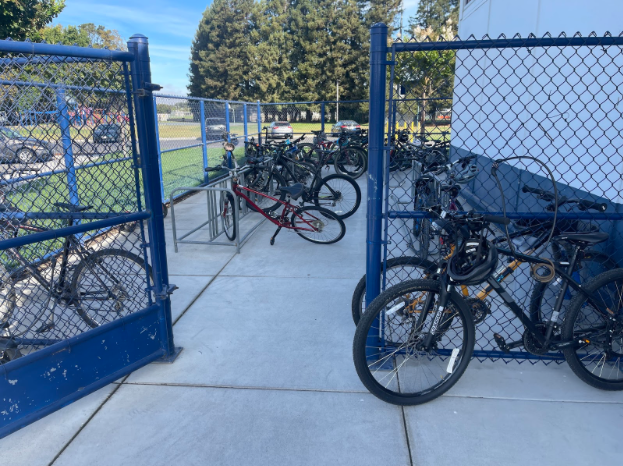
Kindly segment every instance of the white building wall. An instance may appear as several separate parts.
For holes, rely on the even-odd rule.
[[[549,163],[562,183],[621,203],[623,132],[623,54],[620,48],[583,47],[563,49],[557,48],[543,49],[467,50],[458,52],[453,105],[452,146],[495,159],[515,155],[533,155]],[[532,33],[540,38],[547,32],[555,36],[564,31],[569,36],[579,31],[585,36],[594,31],[600,36],[608,31],[617,36],[623,28],[623,0],[601,0],[597,2],[582,0],[526,0],[512,2],[507,0],[473,0],[466,6],[462,1],[458,36],[465,39],[472,35],[479,39],[486,35],[495,38],[502,34],[509,38],[518,32],[523,38]],[[527,170],[542,173],[536,166]]]

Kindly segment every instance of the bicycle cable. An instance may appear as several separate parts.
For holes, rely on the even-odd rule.
[[[502,159],[494,160],[491,170],[491,173],[495,179],[501,195],[501,200],[503,213],[503,217],[507,219],[506,203],[503,189],[497,173],[500,163],[516,160],[527,159],[537,163],[543,167],[548,174],[553,184],[554,198],[554,213],[552,225],[550,232],[544,244],[545,248],[549,245],[554,234],[557,222],[558,206],[558,192],[553,173],[545,163],[532,156],[513,156]],[[510,235],[508,228],[508,224],[505,224],[505,233],[512,256],[516,259],[518,259]],[[541,264],[539,265],[549,270],[553,264],[549,260],[550,264]]]

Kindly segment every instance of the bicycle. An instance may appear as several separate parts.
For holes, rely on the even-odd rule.
[[[153,285],[151,267],[140,257],[128,251],[112,248],[95,250],[83,244],[76,234],[64,238],[61,248],[49,258],[32,260],[18,248],[2,250],[0,260],[0,359],[4,358],[4,362],[21,356],[19,346],[28,346],[27,336],[33,333],[39,335],[55,330],[58,308],[62,317],[65,309],[72,309],[89,328],[94,328],[149,306],[147,290]],[[31,233],[47,232],[51,229],[32,225],[20,218],[23,212],[11,205],[1,204],[0,209],[5,218],[0,223],[1,238],[17,237],[20,231]],[[93,207],[56,202],[55,206],[76,215],[67,219],[67,226],[71,226],[79,215]],[[56,267],[60,260],[59,272]]]
[[[279,188],[290,183],[301,183],[304,187],[303,192],[300,197],[303,203],[313,203],[319,207],[327,208],[343,219],[350,217],[357,211],[361,203],[361,190],[355,181],[346,175],[334,174],[322,177],[322,168],[287,157],[284,153],[277,151],[272,159],[267,157],[247,159],[247,164],[253,167],[251,176],[255,177],[247,185],[265,194],[269,193],[282,202],[285,198],[285,192]],[[266,198],[263,202],[264,211],[274,211],[280,207],[280,203]]]
[[[263,216],[278,227],[276,231],[270,240],[270,244],[274,245],[276,237],[283,228],[294,231],[300,236],[310,242],[322,244],[331,244],[337,242],[345,236],[345,225],[341,218],[330,210],[317,206],[296,206],[285,199],[286,196],[295,201],[299,199],[305,192],[304,186],[299,183],[289,186],[280,186],[281,199],[239,184],[239,167],[233,156],[234,168],[228,169],[232,177],[231,190],[233,194],[229,192],[223,193],[220,200],[221,218],[225,234],[229,240],[234,241],[238,233],[237,228],[235,210],[239,208],[234,199],[234,194],[237,198],[245,200],[248,206]],[[277,209],[265,210],[250,198],[256,196],[266,199],[283,208],[280,214],[273,213]],[[226,143],[224,147],[227,152],[233,151],[233,145]],[[217,171],[222,167],[206,168],[206,171]]]
[[[431,213],[439,214],[454,225],[460,242],[452,256],[441,264],[433,279],[407,281],[386,290],[377,297],[366,311],[357,327],[353,344],[353,356],[358,375],[370,392],[384,401],[399,405],[417,405],[439,397],[453,386],[463,374],[472,356],[475,342],[475,327],[472,314],[465,300],[457,290],[457,286],[487,283],[521,323],[525,330],[521,340],[507,343],[501,335],[494,334],[495,341],[503,353],[522,345],[529,353],[542,355],[552,351],[561,351],[573,371],[581,380],[597,388],[609,390],[623,390],[623,374],[621,363],[623,353],[623,270],[619,269],[604,272],[583,285],[577,284],[572,276],[579,252],[584,248],[608,240],[608,234],[600,232],[578,233],[565,233],[561,239],[572,245],[573,254],[568,263],[556,264],[547,259],[510,251],[518,260],[548,269],[563,282],[553,313],[546,322],[535,323],[505,290],[493,272],[497,265],[497,249],[486,240],[484,233],[491,223],[509,224],[508,218],[470,213],[456,214],[431,208]],[[559,333],[555,332],[565,290],[570,286],[576,293],[569,306]],[[427,371],[423,378],[418,375],[417,368]]]
[[[333,163],[336,173],[352,177],[354,179],[359,178],[367,169],[367,151],[361,145],[356,145],[352,142],[353,136],[349,134],[343,133],[335,143],[326,140],[324,134],[319,131],[311,131],[316,135],[314,139],[314,144],[305,143],[300,145],[301,153],[305,161],[309,162],[320,167],[328,166]]]
[[[388,259],[385,268],[387,288],[408,279],[423,278],[430,278],[439,267],[437,263],[420,257],[404,256]],[[579,252],[575,268],[571,275],[578,284],[586,283],[591,277],[606,271],[619,268],[618,264],[609,256],[593,249],[588,248]],[[548,282],[536,281],[529,298],[529,313],[532,321],[536,323],[545,321],[551,316],[553,304],[559,293],[559,283],[554,280]],[[515,221],[518,230],[510,233],[510,241],[521,238],[532,238],[532,244],[525,254],[533,255],[546,244],[553,221],[548,220]],[[487,284],[472,297],[467,287],[461,286],[461,294],[467,299],[476,324],[483,322],[487,315],[491,314],[491,309],[485,301],[494,290]],[[355,288],[351,304],[351,310],[354,323],[358,324],[365,309],[366,275],[364,274]],[[562,197],[558,201],[558,207],[566,206],[577,207],[582,211],[592,210],[605,213],[607,205],[587,200]],[[571,246],[564,241],[555,239],[551,241],[552,260],[561,266],[572,256]],[[450,223],[437,220],[438,230],[448,248],[444,257],[446,261],[453,252],[455,234]],[[555,225],[554,235],[587,232],[578,221],[561,220]],[[496,280],[501,283],[513,275],[524,262],[515,258],[507,265],[503,265],[495,273]],[[553,211],[553,193],[524,185],[522,192],[536,194],[538,198],[550,202],[544,210]],[[494,245],[500,245],[508,240],[503,234],[491,240]],[[571,300],[572,295],[568,290],[563,296],[567,302]],[[590,228],[589,232],[599,231]]]

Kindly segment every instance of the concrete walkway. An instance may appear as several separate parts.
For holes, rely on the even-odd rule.
[[[177,255],[169,243],[170,280],[181,288],[173,296],[175,344],[185,349],[174,365],[153,364],[0,441],[3,463],[13,466],[64,465],[80,466],[113,465],[355,465],[359,466],[526,465],[536,461],[542,465],[619,464],[623,417],[623,394],[595,390],[577,379],[566,366],[473,362],[460,382],[443,397],[425,405],[404,409],[381,402],[364,389],[355,372],[350,351],[354,329],[350,314],[350,302],[354,286],[364,272],[365,242],[365,204],[357,214],[346,221],[347,236],[336,245],[316,245],[283,231],[272,248],[268,243],[275,227],[265,223],[236,256],[233,248],[181,245]],[[194,196],[179,205],[180,233],[189,230],[205,210],[202,196]]]

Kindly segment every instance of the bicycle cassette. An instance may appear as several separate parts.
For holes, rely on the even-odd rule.
[[[486,302],[480,299],[476,298],[468,298],[466,302],[472,314],[475,324],[478,324],[484,321],[487,315],[491,313],[491,309]]]

